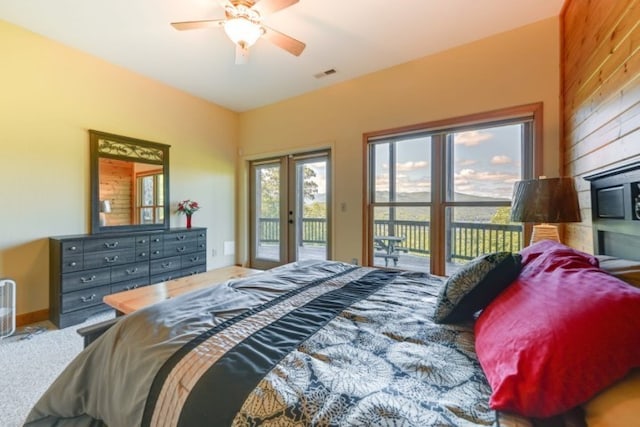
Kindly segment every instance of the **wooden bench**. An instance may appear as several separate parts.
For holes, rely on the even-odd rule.
[[[108,295],[103,298],[104,302],[115,309],[117,316],[128,314],[144,307],[175,297],[184,293],[207,287],[219,285],[230,279],[246,277],[262,272],[262,270],[251,269],[238,266],[229,266],[194,275]],[[118,321],[118,317],[76,330],[84,339],[85,347],[93,341]]]

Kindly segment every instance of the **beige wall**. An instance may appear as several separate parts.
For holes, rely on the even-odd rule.
[[[543,169],[546,176],[558,176],[560,168],[559,149],[559,18],[552,18],[534,24],[431,56],[246,113],[240,115],[239,203],[238,242],[246,241],[247,196],[246,191],[247,161],[261,156],[316,147],[333,147],[334,237],[333,258],[346,261],[356,258],[362,260],[363,133],[542,101],[544,105],[544,132]],[[247,259],[248,248],[238,244],[240,263]],[[346,203],[346,212],[335,208]]]
[[[235,173],[238,115],[234,113],[21,29],[0,20],[0,50],[2,57],[0,72],[0,254],[0,277],[11,277],[17,281],[17,314],[48,309],[48,236],[89,233],[90,229],[89,212],[89,140],[87,130],[94,129],[169,144],[171,176],[170,191],[172,211],[179,200],[191,197],[204,206],[194,217],[194,225],[208,227],[208,245],[219,254],[214,257],[209,249],[208,268],[231,264],[234,258],[221,256],[224,240],[234,240]],[[171,226],[184,226],[185,218],[172,215]]]

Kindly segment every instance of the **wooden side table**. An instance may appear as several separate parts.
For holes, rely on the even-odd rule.
[[[221,284],[230,279],[250,276],[262,272],[262,270],[253,269],[236,266],[229,266],[190,276],[180,278],[143,287],[108,295],[103,298],[104,302],[115,309],[118,316],[130,313],[149,305],[169,299],[190,291]],[[77,333],[83,337],[85,347],[92,342],[118,321],[118,317],[89,326],[78,329]]]
[[[207,287],[219,285],[230,279],[246,277],[252,275],[262,272],[262,270],[251,269],[238,266],[229,266],[194,275],[172,280],[113,294],[108,295],[103,298],[104,302],[115,309],[118,315],[128,314],[144,307],[175,297],[184,293]]]

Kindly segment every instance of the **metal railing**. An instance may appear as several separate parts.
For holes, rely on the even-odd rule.
[[[521,249],[522,237],[522,229],[521,225],[464,222],[452,222],[446,236],[446,247],[447,261],[458,260],[471,260],[484,253],[499,251],[507,251],[516,252]],[[430,254],[429,221],[387,220],[374,220],[374,236],[401,236],[405,239],[401,245],[409,254],[424,255]],[[325,218],[303,218],[302,223],[302,244],[321,244],[326,243],[327,230]],[[259,234],[261,243],[274,243],[279,242],[280,228],[279,218],[259,218]]]

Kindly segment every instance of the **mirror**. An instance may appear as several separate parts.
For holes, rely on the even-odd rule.
[[[93,234],[109,232],[169,229],[169,145],[136,139],[102,132],[90,130],[91,184],[91,221]]]

